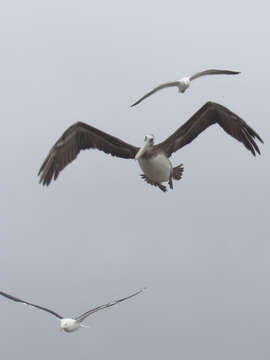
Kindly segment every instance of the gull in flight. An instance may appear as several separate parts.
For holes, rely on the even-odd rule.
[[[110,302],[106,304],[95,307],[75,318],[76,319],[70,318],[65,318],[52,310],[49,309],[42,306],[36,305],[32,303],[25,301],[13,296],[1,291],[0,290],[0,295],[1,295],[7,298],[16,302],[22,303],[29,306],[34,307],[47,312],[53,315],[59,319],[60,319],[60,329],[58,330],[63,330],[66,332],[72,332],[80,328],[81,327],[89,327],[81,324],[84,319],[85,319],[90,315],[98,311],[117,304],[121,302],[131,298],[141,293],[144,290],[140,290],[126,297]]]
[[[154,88],[154,89],[147,93],[142,97],[130,106],[132,107],[138,104],[148,97],[160,90],[163,89],[170,87],[177,87],[180,93],[184,93],[189,86],[191,81],[200,77],[208,75],[235,75],[240,73],[241,72],[227,70],[211,69],[203,71],[199,72],[198,72],[190,76],[184,77],[179,80],[175,81],[172,81],[164,83]]]

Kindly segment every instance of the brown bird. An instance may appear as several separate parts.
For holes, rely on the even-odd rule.
[[[56,180],[61,170],[75,159],[80,151],[86,149],[98,149],[108,154],[122,158],[138,160],[140,166],[143,172],[142,177],[147,183],[159,187],[162,191],[166,192],[166,186],[162,185],[163,182],[168,182],[171,189],[173,188],[172,180],[180,180],[183,173],[183,166],[180,165],[173,168],[169,159],[172,154],[186,145],[190,143],[202,132],[210,126],[216,123],[220,125],[224,131],[242,143],[253,155],[260,154],[259,148],[255,141],[256,139],[263,143],[263,141],[257,133],[243,120],[237,115],[225,107],[219,104],[211,102],[207,102],[185,123],[164,141],[154,146],[154,135],[146,135],[144,145],[140,148],[129,144],[113,136],[84,123],[78,122],[68,128],[55,144],[52,148],[42,165],[39,171],[40,181],[43,185],[49,185],[52,179]]]

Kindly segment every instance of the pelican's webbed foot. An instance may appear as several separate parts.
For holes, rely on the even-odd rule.
[[[171,176],[168,183],[170,188],[170,189],[174,189],[173,188],[172,176]]]
[[[166,186],[159,184],[157,184],[157,185],[161,191],[166,192],[167,190]]]
[[[142,179],[148,183],[148,184],[159,187],[160,190],[164,192],[168,191],[167,190],[166,186],[163,185],[159,183],[157,183],[150,179],[144,174],[141,174]]]

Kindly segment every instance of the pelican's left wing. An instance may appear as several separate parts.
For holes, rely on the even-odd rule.
[[[139,290],[141,291],[138,291],[129,296],[111,302],[100,306],[98,306],[84,313],[76,318],[76,319],[78,322],[82,322],[85,318],[94,313],[98,311],[114,305],[116,305],[116,304],[131,298],[141,293],[144,290]]]
[[[243,120],[237,115],[225,107],[219,104],[211,102],[208,102],[200,108],[192,117],[163,142],[157,145],[156,146],[162,149],[168,157],[174,152],[191,142],[203,131],[210,126],[216,123],[220,125],[223,129],[226,132],[240,142],[255,156],[256,152],[260,154],[259,148],[255,141],[257,139],[263,143],[263,141],[257,133]]]
[[[39,171],[38,175],[40,175],[40,182],[44,185],[49,185],[52,179],[56,180],[61,170],[62,170],[75,159],[81,150],[90,149],[97,149],[117,157],[128,159],[133,159],[138,151],[139,148],[129,144],[113,136],[82,122],[78,122],[68,128],[58,140],[52,148],[42,165]]]

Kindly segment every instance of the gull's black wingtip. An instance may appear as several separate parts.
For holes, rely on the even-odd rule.
[[[224,74],[231,75],[237,75],[242,73],[239,71],[226,70],[225,69]]]
[[[234,71],[228,70],[227,74],[232,75],[237,75],[242,73],[239,71]]]

